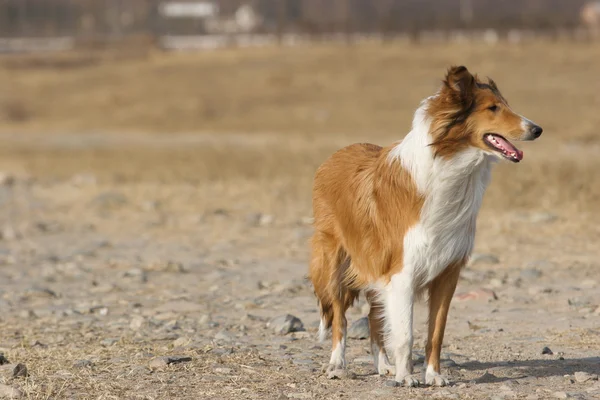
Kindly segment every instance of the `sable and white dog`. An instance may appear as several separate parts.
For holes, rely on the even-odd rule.
[[[519,163],[524,154],[508,140],[534,140],[542,134],[542,128],[512,110],[492,80],[483,83],[463,66],[450,68],[438,93],[424,100],[415,112],[412,129],[403,140],[385,148],[370,144],[353,144],[338,151],[320,166],[315,177],[313,193],[314,232],[309,275],[320,304],[321,315],[320,338],[324,339],[328,330],[332,329],[332,352],[328,370],[345,369],[346,325],[345,313],[363,289],[371,306],[369,317],[372,353],[379,374],[395,374],[396,382],[414,387],[420,382],[412,376],[413,304],[419,294],[428,292],[429,320],[424,377],[425,384],[441,386],[449,383],[440,373],[440,354],[448,311],[460,273],[473,248],[477,216],[494,161],[500,158]],[[388,353],[393,356],[394,366],[388,359]]]

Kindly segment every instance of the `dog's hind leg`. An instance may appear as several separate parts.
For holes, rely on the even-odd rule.
[[[371,351],[374,361],[375,368],[380,376],[395,374],[395,368],[390,362],[385,348],[383,326],[384,321],[383,306],[377,299],[376,293],[372,291],[367,291],[366,294],[367,299],[370,305],[370,311],[368,316],[370,333]]]

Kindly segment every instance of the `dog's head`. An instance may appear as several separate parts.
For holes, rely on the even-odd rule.
[[[516,148],[510,141],[534,140],[542,134],[542,128],[526,118],[517,114],[512,110],[494,82],[490,79],[484,83],[474,76],[463,66],[451,67],[448,71],[439,94],[431,99],[427,108],[427,112],[431,120],[432,147],[436,156],[449,157],[458,152],[469,147],[478,149],[488,154],[514,162],[519,162],[523,157],[523,152]]]

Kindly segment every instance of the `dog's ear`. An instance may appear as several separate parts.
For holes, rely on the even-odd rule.
[[[446,86],[450,89],[462,95],[468,95],[473,92],[475,85],[475,78],[468,70],[465,66],[453,66],[448,69],[445,81]]]
[[[475,99],[476,78],[463,66],[454,66],[448,69],[444,83],[444,91],[446,100],[460,106],[460,108],[464,110],[471,108]]]

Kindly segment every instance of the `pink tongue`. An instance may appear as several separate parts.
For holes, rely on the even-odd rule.
[[[523,152],[515,147],[510,143],[501,137],[497,136],[494,135],[494,139],[500,144],[501,148],[505,149],[506,150],[510,153],[515,153],[516,155],[515,159],[522,160],[523,156]]]

